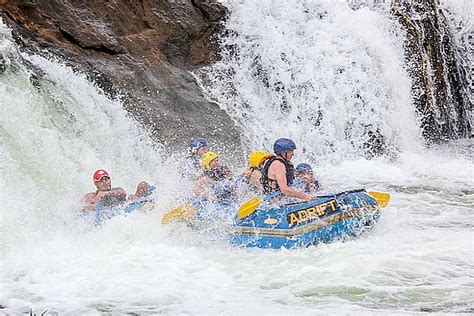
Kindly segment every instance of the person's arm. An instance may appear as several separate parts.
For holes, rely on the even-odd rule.
[[[150,186],[146,181],[141,181],[137,186],[137,188],[135,194],[133,194],[129,195],[128,200],[136,200],[144,197],[150,194],[152,192],[149,192]]]
[[[233,175],[229,168],[225,166],[223,166],[222,171],[223,169],[224,176],[229,179],[230,179],[234,176]]]
[[[311,190],[311,192],[315,192],[319,191],[320,188],[318,180],[315,179],[314,176],[311,176],[308,182],[309,182]]]
[[[97,197],[96,199],[95,193],[87,193],[82,199],[82,204],[81,211],[94,211],[96,207]]]
[[[256,186],[257,188],[261,188],[262,186],[260,182],[261,174],[262,173],[258,170],[254,170],[251,174],[250,176],[250,180],[252,184]]]
[[[274,170],[268,170],[274,175],[280,189],[283,194],[287,196],[299,198],[308,201],[314,200],[312,196],[298,191],[291,188],[287,185],[286,173],[286,169],[283,163],[279,161],[274,161],[269,168]]]
[[[206,192],[207,187],[210,181],[212,180],[207,176],[203,176],[199,179],[198,179],[194,188],[193,191],[196,195],[202,196],[206,196],[209,198],[210,196],[208,192]]]

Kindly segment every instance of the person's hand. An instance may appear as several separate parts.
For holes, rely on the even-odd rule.
[[[92,204],[87,204],[82,206],[81,208],[81,212],[85,213],[90,211],[94,211],[96,207],[95,204],[96,203],[90,203]]]
[[[312,201],[314,198],[314,197],[308,194],[305,194],[304,200],[308,201]]]
[[[149,184],[143,181],[138,184],[137,189],[135,196],[137,198],[144,197],[147,195],[149,188]]]
[[[140,197],[136,195],[132,194],[128,196],[128,200],[131,201],[139,199]]]

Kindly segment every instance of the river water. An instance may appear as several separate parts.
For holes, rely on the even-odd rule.
[[[392,199],[373,231],[357,239],[301,249],[264,250],[232,247],[223,241],[208,241],[183,225],[160,226],[161,215],[189,192],[189,185],[181,180],[178,171],[179,153],[170,155],[127,115],[118,101],[110,100],[84,76],[55,61],[18,52],[5,25],[0,24],[0,52],[6,69],[0,76],[1,245],[0,267],[0,313],[17,314],[29,312],[92,315],[104,313],[227,314],[406,313],[440,312],[449,313],[473,313],[474,142],[466,139],[427,148],[420,137],[419,120],[411,105],[409,78],[403,70],[402,38],[384,8],[365,7],[354,10],[343,2],[331,6],[327,2],[226,1],[232,12],[226,26],[231,32],[223,41],[223,61],[196,73],[207,96],[220,104],[241,128],[247,150],[269,149],[277,137],[293,137],[298,145],[295,162],[311,162],[326,192],[364,187],[392,193]],[[157,185],[158,194],[156,211],[151,214],[138,213],[114,218],[98,230],[77,216],[80,197],[94,189],[90,177],[96,168],[106,168],[111,174],[113,183],[131,193],[141,179]],[[376,132],[384,141],[385,155],[372,157],[367,145],[366,130]]]

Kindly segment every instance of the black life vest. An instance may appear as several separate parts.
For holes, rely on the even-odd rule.
[[[290,161],[278,156],[274,156],[267,159],[264,164],[262,170],[262,175],[260,180],[263,188],[263,193],[268,194],[279,189],[277,181],[268,177],[268,171],[270,166],[273,162],[277,160],[281,162],[285,165],[286,173],[287,184],[288,186],[292,184],[294,180],[295,176],[295,170],[293,165]]]
[[[204,174],[213,180],[217,181],[231,178],[231,175],[227,168],[223,166],[218,166],[215,170],[207,169],[204,172]]]
[[[215,170],[207,169],[204,172],[204,174],[213,180],[212,189],[213,193],[217,200],[230,200],[234,198],[235,188],[235,183],[228,181],[233,177],[230,171],[227,167],[223,166],[218,166]]]

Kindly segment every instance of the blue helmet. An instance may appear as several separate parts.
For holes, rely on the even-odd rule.
[[[274,148],[274,152],[275,154],[279,154],[295,150],[297,148],[295,143],[290,139],[283,138],[279,138],[281,139],[276,140],[273,147]]]
[[[301,163],[297,165],[295,169],[296,171],[296,173],[308,172],[312,172],[313,171],[311,166],[309,164],[305,163]]]
[[[196,139],[192,139],[189,145],[190,150],[193,151],[194,151],[202,147],[207,146],[207,141],[203,138],[194,138]]]

